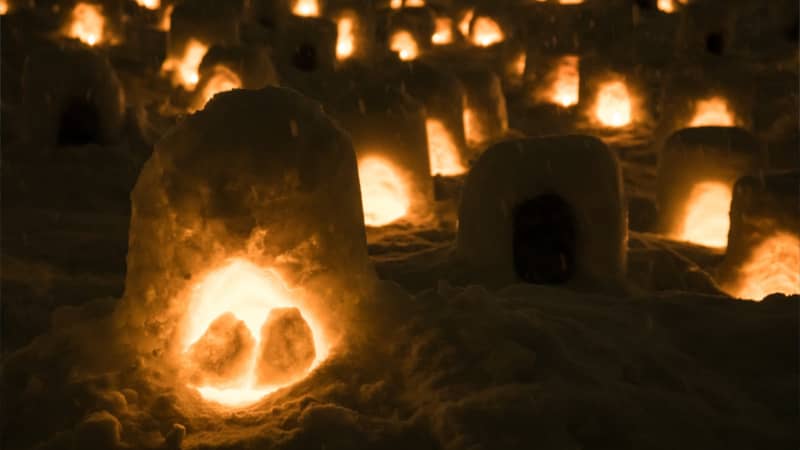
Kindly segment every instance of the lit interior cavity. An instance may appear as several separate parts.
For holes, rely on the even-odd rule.
[[[353,17],[349,16],[344,16],[339,19],[337,23],[337,34],[336,55],[337,59],[341,61],[349,58],[353,55],[355,48],[354,21]]]
[[[320,10],[319,3],[315,0],[295,0],[295,1],[292,7],[292,13],[297,16],[306,17],[316,17],[320,16]]]
[[[269,313],[274,308],[287,307],[297,307],[312,331],[316,355],[306,375],[328,356],[329,347],[321,328],[311,315],[301,309],[277,274],[270,270],[261,268],[249,261],[242,259],[234,259],[208,275],[192,288],[183,327],[181,346],[184,353],[201,338],[213,321],[223,314],[230,312],[238,319],[243,322],[255,340],[257,349],[261,339],[261,329]],[[239,381],[237,385],[223,388],[212,386],[193,386],[201,395],[205,399],[229,406],[245,406],[259,400],[269,393],[300,380],[294,380],[284,385],[256,387],[255,374],[258,352],[254,351],[246,369],[246,376]]]
[[[721,97],[713,97],[708,99],[697,101],[694,115],[689,124],[690,127],[717,126],[726,126],[728,127],[735,126],[734,114],[729,109],[727,101]]]
[[[408,61],[416,59],[419,53],[418,45],[412,34],[409,31],[401,30],[392,34],[390,41],[390,50],[398,54],[399,60]]]
[[[358,167],[365,225],[377,227],[387,225],[398,220],[407,214],[410,206],[409,193],[407,184],[393,164],[384,158],[376,156],[369,156],[359,160]]]
[[[675,6],[673,2],[673,0],[658,0],[657,4],[657,8],[661,11],[667,13],[671,13],[675,11]]]
[[[0,0],[0,15],[4,15],[8,13],[9,9],[9,6],[7,0]]]
[[[467,170],[462,162],[460,154],[452,135],[442,122],[436,119],[426,119],[426,126],[429,151],[429,157],[432,175],[453,176],[465,173]]]
[[[609,127],[623,127],[631,123],[632,117],[632,111],[631,98],[627,86],[621,81],[612,81],[601,85],[598,91],[594,111],[595,118],[603,125]]]
[[[405,6],[411,8],[416,8],[423,7],[426,5],[425,0],[406,0],[405,2]]]
[[[390,8],[393,9],[401,9],[403,5],[403,0],[390,0]]]
[[[188,90],[193,90],[199,81],[199,67],[208,50],[208,46],[196,40],[192,39],[188,43],[181,58],[180,59],[168,58],[162,66],[162,71],[173,72],[173,82],[182,86]]]
[[[714,248],[726,248],[730,221],[729,215],[732,193],[730,186],[721,182],[709,181],[696,184],[693,188],[686,203],[685,212],[677,233],[672,237],[679,240]]]
[[[136,0],[137,4],[142,7],[147,9],[154,10],[158,9],[161,5],[161,0]]]
[[[777,293],[788,295],[800,294],[800,239],[797,235],[785,232],[779,232],[760,243],[752,252],[750,256],[739,271],[738,279],[731,285],[725,286],[725,290],[734,297],[759,301],[770,294]]]
[[[549,101],[563,107],[568,107],[576,105],[579,100],[579,87],[580,83],[579,66],[579,57],[572,55],[559,58],[556,68],[554,72],[552,84],[549,90]]]
[[[482,16],[474,20],[471,31],[471,40],[473,44],[482,47],[487,47],[502,42],[505,38],[503,31],[499,24],[491,18]]]
[[[470,32],[470,27],[472,20],[474,16],[474,9],[467,9],[463,14],[460,19],[458,23],[458,29],[461,34],[465,38],[469,36]]]
[[[71,15],[71,22],[68,29],[68,36],[77,39],[91,47],[101,42],[103,38],[105,25],[105,19],[99,6],[85,3],[78,3],[74,8]]]
[[[436,45],[445,45],[453,42],[452,21],[449,17],[438,17],[435,21],[435,31],[431,38],[432,43]]]
[[[487,134],[478,114],[471,109],[465,107],[463,111],[463,117],[464,129],[466,141],[469,146],[474,147],[479,145],[487,140]]]
[[[174,5],[168,5],[162,13],[161,19],[158,25],[158,29],[165,32],[170,31],[171,25],[171,16],[174,9]]]
[[[242,82],[238,75],[229,69],[223,66],[215,66],[212,74],[208,79],[208,81],[204,84],[200,93],[202,103],[201,107],[204,107],[216,94],[232,90],[242,88]]]

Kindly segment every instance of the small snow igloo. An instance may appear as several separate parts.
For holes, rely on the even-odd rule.
[[[457,240],[457,255],[472,271],[494,284],[521,282],[579,287],[585,286],[615,288],[621,286],[625,274],[627,235],[627,225],[620,170],[617,159],[601,141],[589,136],[569,135],[504,141],[489,148],[478,160],[469,173],[462,193]]]
[[[23,69],[22,88],[22,106],[27,140],[35,144],[54,147],[112,143],[120,139],[125,117],[124,91],[118,78],[108,59],[93,49],[78,45],[62,47],[44,46],[30,54]]]
[[[389,11],[385,20],[378,28],[378,34],[386,43],[388,51],[396,54],[401,61],[408,61],[416,59],[420,55],[426,53],[432,46],[432,37],[435,31],[435,15],[429,7],[415,7]]]
[[[727,242],[729,226],[729,215],[733,184],[740,176],[763,169],[763,158],[760,144],[755,137],[743,129],[731,127],[700,127],[681,130],[667,139],[660,153],[657,177],[656,198],[658,209],[660,231],[673,239],[724,250]]]
[[[476,155],[484,147],[504,137],[508,131],[508,115],[503,87],[499,77],[490,70],[478,68],[460,67],[450,67],[465,88],[465,97],[463,115],[465,137],[472,154]]]
[[[651,109],[654,105],[648,103],[648,92],[645,80],[637,67],[631,67],[627,61],[613,61],[593,55],[581,58],[580,75],[580,96],[578,108],[582,111],[589,129],[609,131],[639,129],[651,122]]]
[[[303,375],[324,358],[332,342],[344,334],[349,315],[375,276],[368,261],[355,155],[349,139],[323,112],[320,105],[291,90],[269,87],[258,91],[236,90],[219,94],[201,111],[185,119],[157,144],[133,191],[126,288],[117,316],[129,346],[173,376],[178,386],[188,386],[205,399],[231,405],[247,404]]]
[[[201,109],[215,94],[239,88],[254,90],[278,85],[278,77],[276,69],[273,65],[268,47],[254,44],[231,47],[212,46],[205,55],[199,68],[199,81],[190,106],[192,110]]]
[[[351,88],[332,104],[333,114],[350,136],[358,158],[359,174],[366,226],[378,227],[401,222],[420,223],[431,219],[433,200],[433,186],[427,147],[425,113],[423,106],[400,90],[388,85],[368,83]]]
[[[340,0],[329,4],[325,15],[335,21],[337,30],[336,57],[340,64],[350,60],[362,60],[366,59],[375,53],[376,45],[376,16],[371,2],[362,0]]]
[[[773,293],[782,293],[788,295],[800,295],[800,172],[795,171],[764,175],[751,175],[740,178],[734,185],[730,216],[730,230],[725,258],[717,271],[717,279],[721,287],[732,296],[745,299],[760,300]]]

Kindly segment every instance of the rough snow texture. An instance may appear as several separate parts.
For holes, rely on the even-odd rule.
[[[105,56],[84,47],[64,47],[44,46],[30,54],[25,65],[23,77],[23,98],[22,103],[27,140],[37,145],[48,147],[59,145],[82,145],[88,143],[102,144],[118,140],[123,126],[124,116],[124,93],[114,70]]]
[[[457,239],[457,253],[474,271],[476,277],[494,283],[508,283],[518,279],[513,266],[513,245],[512,240],[515,209],[525,202],[547,194],[554,194],[564,200],[570,206],[574,216],[577,239],[576,256],[576,271],[570,285],[588,284],[612,286],[621,282],[624,277],[627,239],[627,217],[623,198],[620,169],[616,158],[602,142],[593,137],[573,135],[566,136],[507,141],[490,147],[473,166],[465,182],[459,213],[459,227]]]
[[[266,88],[260,91],[233,91],[217,95],[204,110],[186,119],[159,142],[140,176],[132,195],[132,209],[125,295],[117,315],[134,345],[147,355],[152,350],[175,350],[174,334],[184,312],[186,289],[203,275],[233,257],[245,257],[258,266],[275,268],[290,287],[301,286],[314,293],[306,306],[316,313],[323,303],[327,317],[335,324],[338,313],[351,306],[373,274],[368,264],[355,157],[350,142],[314,102],[288,89]]]
[[[508,118],[505,98],[500,80],[495,73],[487,69],[459,68],[454,67],[455,72],[465,89],[465,111],[470,111],[464,115],[467,144],[475,148],[500,139],[508,132]]]
[[[743,129],[728,127],[700,127],[681,130],[668,138],[660,152],[657,179],[657,190],[656,197],[659,210],[659,228],[667,232],[675,229],[675,222],[682,220],[684,208],[692,190],[697,183],[708,181],[715,181],[731,186],[740,177],[750,172],[755,172],[763,168],[764,160],[761,146],[754,136]]]
[[[190,371],[189,378],[194,385],[208,385],[223,386],[227,383],[236,381],[237,377],[243,374],[250,356],[255,349],[255,340],[243,321],[236,318],[231,312],[222,315],[213,321],[200,339],[189,347],[186,357],[192,367]]]
[[[340,98],[334,101],[330,112],[349,134],[359,160],[371,156],[379,156],[391,162],[408,185],[407,190],[411,198],[409,213],[405,218],[413,222],[427,220],[432,212],[433,186],[430,174],[430,168],[425,121],[425,110],[421,104],[396,88],[382,84],[365,82],[360,85],[352,88],[341,94]]]
[[[258,352],[256,367],[256,375],[257,383],[264,385],[281,385],[291,381],[304,373],[311,366],[316,354],[311,330],[297,308],[274,308],[270,312],[261,330],[261,343]]]

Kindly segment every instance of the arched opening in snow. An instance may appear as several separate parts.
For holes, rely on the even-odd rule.
[[[517,275],[523,281],[536,284],[562,284],[571,280],[576,271],[577,235],[576,218],[570,205],[562,198],[555,194],[543,194],[519,204],[515,209],[513,215],[513,232],[512,239],[514,268]]]
[[[726,43],[724,34],[721,32],[712,32],[706,35],[706,51],[712,54],[717,55],[722,55],[725,51]]]
[[[311,72],[317,69],[318,65],[317,49],[311,43],[303,43],[297,46],[292,56],[292,63],[294,67],[302,71]]]
[[[78,96],[69,100],[62,111],[59,121],[58,136],[58,146],[79,146],[94,143],[99,143],[101,136],[100,115],[97,106],[83,96]]]

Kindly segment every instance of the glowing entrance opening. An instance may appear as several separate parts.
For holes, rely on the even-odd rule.
[[[196,40],[192,39],[188,43],[181,58],[179,59],[169,58],[165,60],[162,66],[162,71],[173,73],[173,82],[184,87],[186,90],[193,90],[199,81],[199,67],[208,50],[208,46]]]
[[[460,154],[452,136],[442,122],[436,119],[426,119],[426,127],[429,150],[429,157],[432,175],[454,176],[465,173],[467,169],[462,163]]]
[[[418,45],[412,34],[407,31],[402,30],[396,32],[391,36],[390,43],[390,50],[398,54],[398,57],[403,61],[407,61],[416,59],[419,53]]]
[[[75,38],[88,45],[93,46],[101,42],[103,37],[105,25],[105,19],[99,6],[83,3],[78,3],[72,11],[71,23],[67,33],[69,37]]]
[[[556,68],[554,72],[554,79],[549,91],[549,101],[566,108],[577,104],[579,100],[579,90],[580,78],[578,65],[579,61],[578,56],[563,56],[558,60]]]
[[[234,259],[222,267],[212,272],[192,288],[183,327],[181,348],[185,357],[194,344],[206,335],[210,326],[228,312],[244,324],[247,330],[239,329],[239,334],[249,335],[254,342],[252,349],[260,349],[263,328],[271,311],[280,308],[299,307],[275,272],[263,269],[248,261],[241,259]],[[298,381],[304,377],[327,357],[329,347],[319,326],[309,314],[301,310],[300,314],[311,330],[315,352],[314,360],[299,378],[293,379],[283,384],[270,386],[258,385],[256,372],[260,351],[252,351],[243,356],[246,360],[242,375],[223,385],[210,384],[193,386],[205,399],[229,406],[243,406],[257,401],[275,390]]]
[[[201,102],[200,108],[205,106],[216,94],[240,88],[243,85],[239,76],[224,66],[215,66],[213,70],[213,74],[203,86],[200,94]]]
[[[340,17],[337,23],[337,36],[336,53],[337,59],[341,61],[351,57],[353,55],[355,48],[354,20],[351,16]]]
[[[9,9],[9,6],[7,0],[0,0],[0,15],[4,15],[8,13]]]
[[[671,13],[675,11],[675,6],[673,2],[673,0],[658,0],[657,4],[657,8],[661,11],[667,13]]]
[[[434,45],[445,45],[453,42],[452,21],[449,17],[438,17],[435,21],[435,31],[432,36],[431,40]]]
[[[358,168],[364,215],[365,225],[377,227],[387,225],[398,220],[406,215],[410,206],[409,194],[406,182],[402,179],[394,165],[384,158],[373,156],[363,158],[359,161]]]
[[[469,36],[470,28],[471,23],[474,16],[474,9],[467,9],[461,17],[458,23],[457,27],[459,31],[465,38]]]
[[[292,13],[297,16],[306,17],[318,17],[320,14],[320,8],[317,0],[296,0],[292,7]]]
[[[630,124],[632,115],[631,99],[626,85],[621,81],[614,81],[603,84],[598,91],[595,107],[595,117],[601,124],[610,127],[622,127]]]
[[[727,286],[726,290],[734,297],[760,301],[768,295],[775,293],[790,295],[800,294],[800,240],[798,236],[784,232],[780,232],[768,238],[755,248],[747,261],[739,271],[739,279],[731,286]]]
[[[709,99],[697,101],[694,116],[689,125],[691,127],[716,126],[721,126],[730,127],[735,125],[734,115],[729,109],[727,101],[723,98],[719,97],[713,97]]]
[[[503,31],[498,23],[494,20],[488,17],[479,17],[473,22],[472,27],[471,40],[473,44],[482,47],[487,47],[502,42],[505,38]]]
[[[137,4],[140,6],[150,10],[155,10],[161,7],[160,6],[161,1],[159,0],[136,0]]]
[[[729,214],[732,197],[731,187],[721,182],[701,182],[694,186],[686,204],[684,216],[678,232],[672,237],[676,239],[713,248],[725,248],[727,243],[730,219]]]

